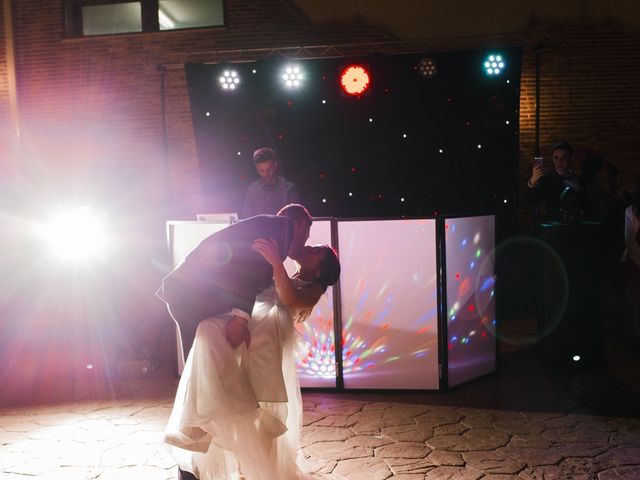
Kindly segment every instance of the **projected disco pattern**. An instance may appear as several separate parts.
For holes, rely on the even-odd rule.
[[[334,313],[332,288],[328,288],[314,307],[310,317],[305,321],[295,325],[299,336],[296,351],[296,364],[301,387],[336,387],[336,369],[334,327]],[[307,245],[321,244],[331,245],[331,222],[327,220],[315,219],[312,224]],[[293,274],[296,269],[294,262],[288,258],[284,264],[289,274]]]
[[[336,376],[335,342],[333,331],[333,302],[327,302],[321,307],[315,306],[311,318],[296,327],[302,336],[297,353],[297,363],[298,371],[301,376],[317,377],[334,381]]]
[[[437,388],[437,307],[435,257],[435,222],[431,220],[398,221],[339,222],[341,262],[343,267],[341,278],[343,325],[341,342],[343,350],[343,375],[346,388]],[[297,366],[302,386],[334,386],[336,372],[333,303],[328,291],[322,298],[307,321],[297,326],[301,339],[297,355]],[[313,222],[310,243],[316,243],[318,238],[329,234],[319,222]],[[376,258],[369,257],[369,252],[376,252]]]
[[[447,220],[445,226],[447,279],[448,343],[449,387],[494,370],[495,366],[495,303],[494,299],[495,283],[493,256],[495,238],[494,233],[494,220],[492,216],[457,218]]]
[[[342,222],[338,224],[341,259],[344,268],[341,276],[342,312],[343,377],[346,388],[438,388],[436,260],[435,262],[435,220],[382,220],[374,221]]]

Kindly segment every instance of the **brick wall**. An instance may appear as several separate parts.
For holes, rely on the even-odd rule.
[[[15,165],[9,153],[12,149],[13,139],[12,135],[13,131],[10,127],[9,90],[7,71],[7,55],[5,41],[0,46],[0,127],[3,127],[0,131],[0,176],[5,177],[14,177]],[[4,22],[0,21],[0,38],[4,39],[5,35],[5,27]],[[4,182],[0,180],[0,186]]]
[[[580,27],[574,26],[561,29],[540,44],[540,152],[548,162],[551,156],[549,147],[559,139],[565,139],[574,145],[575,151],[573,168],[579,172],[580,160],[590,151],[604,153],[618,168],[623,182],[628,186],[633,178],[640,176],[639,134],[640,130],[640,54],[640,33],[609,26]],[[533,47],[528,47],[523,54],[520,112],[520,189],[522,201],[526,192],[526,181],[530,175],[535,146],[535,55]],[[520,222],[525,227],[531,222],[525,202],[520,201]]]

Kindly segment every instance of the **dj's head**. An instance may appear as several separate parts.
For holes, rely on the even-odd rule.
[[[277,181],[278,177],[279,166],[274,152],[271,148],[265,147],[255,151],[253,155],[253,162],[262,183],[268,185],[272,185]]]

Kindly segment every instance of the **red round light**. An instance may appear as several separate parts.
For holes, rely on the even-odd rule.
[[[350,65],[343,69],[340,76],[340,83],[344,92],[349,95],[360,95],[366,91],[370,84],[370,76],[368,71],[363,67],[359,65]]]

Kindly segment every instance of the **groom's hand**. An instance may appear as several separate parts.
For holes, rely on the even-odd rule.
[[[248,321],[244,318],[240,316],[232,316],[225,326],[225,332],[227,341],[234,349],[241,345],[244,342],[248,348],[249,347],[250,341],[250,336],[248,326]]]

